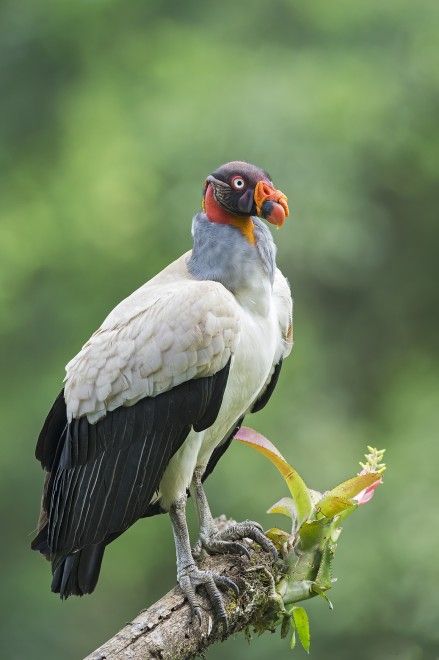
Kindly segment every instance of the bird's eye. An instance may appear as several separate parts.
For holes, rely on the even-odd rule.
[[[244,179],[240,176],[234,176],[231,180],[231,186],[236,190],[241,190],[245,187],[245,183]]]

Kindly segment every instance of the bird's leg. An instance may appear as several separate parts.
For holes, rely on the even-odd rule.
[[[198,553],[202,547],[208,554],[218,554],[229,553],[250,556],[248,548],[241,541],[245,538],[251,539],[260,545],[265,551],[270,553],[273,557],[277,559],[277,551],[272,542],[266,537],[260,524],[253,521],[245,521],[232,524],[220,531],[215,524],[202,483],[202,470],[196,467],[191,486],[191,491],[196,503],[200,525],[200,534],[199,541],[193,552]]]
[[[186,494],[170,506],[169,512],[172,523],[176,550],[177,570],[177,578],[180,586],[190,605],[193,618],[197,618],[200,624],[202,620],[202,607],[195,591],[199,586],[203,586],[210,602],[215,619],[217,623],[227,628],[227,618],[223,598],[218,588],[232,589],[238,596],[239,589],[235,582],[227,577],[213,572],[200,570],[196,565],[191,552],[190,541],[185,512],[187,498]]]

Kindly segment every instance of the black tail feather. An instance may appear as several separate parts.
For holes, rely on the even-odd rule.
[[[71,595],[81,596],[93,592],[96,586],[98,580],[105,547],[105,543],[100,543],[94,545],[88,546],[80,550],[65,557],[55,558],[52,563],[53,571],[53,576],[51,588],[53,593],[59,593],[61,598],[65,599]]]

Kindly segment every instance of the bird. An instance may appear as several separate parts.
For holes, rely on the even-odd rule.
[[[197,554],[191,546],[186,519],[187,498],[193,496],[199,516],[199,548],[210,554],[225,553],[250,554],[242,539],[248,538],[275,557],[277,551],[258,523],[248,520],[219,530],[212,514],[203,484],[224,454],[247,414],[261,410],[268,402],[276,386],[283,361],[292,349],[292,298],[288,281],[277,267],[275,242],[264,220],[280,228],[289,214],[287,196],[275,187],[267,171],[244,161],[232,161],[217,168],[205,179],[201,209],[192,219],[193,249],[183,254],[115,307],[66,368],[64,384],[46,418],[38,438],[35,455],[46,473],[37,530],[31,547],[51,561],[52,577],[51,589],[62,598],[92,593],[96,587],[106,546],[141,518],[169,512],[175,544],[178,583],[189,603],[193,617],[201,620],[200,588],[204,591],[217,621],[228,624],[222,591],[229,589],[239,593],[235,580],[197,567]]]

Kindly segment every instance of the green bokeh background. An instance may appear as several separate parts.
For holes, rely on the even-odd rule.
[[[438,221],[439,104],[438,51],[439,4],[437,0],[353,2],[349,0],[218,2],[126,0],[29,1],[9,0],[0,6],[1,95],[0,114],[0,223],[1,447],[0,457],[1,577],[0,657],[10,659],[77,659],[92,650],[175,583],[174,552],[169,520],[164,516],[140,522],[108,548],[97,592],[93,596],[61,603],[49,590],[49,565],[28,549],[37,516],[42,474],[33,456],[37,433],[62,380],[64,366],[111,309],[121,299],[190,246],[190,221],[199,204],[203,178],[222,161],[244,158],[264,166],[289,197],[292,216],[277,238],[279,263],[293,286],[295,301],[295,347],[270,406],[247,422],[271,438],[314,488],[326,489],[352,474],[367,444],[387,447],[388,475],[372,503],[347,521],[334,567],[339,580],[331,594],[336,609],[332,614],[321,601],[309,603],[314,660],[416,660],[439,657],[438,466],[439,462]],[[207,485],[214,512],[274,524],[264,511],[286,491],[271,465],[247,448],[237,445],[226,455]],[[268,634],[249,645],[240,636],[208,651],[207,658],[290,658],[287,642]]]

